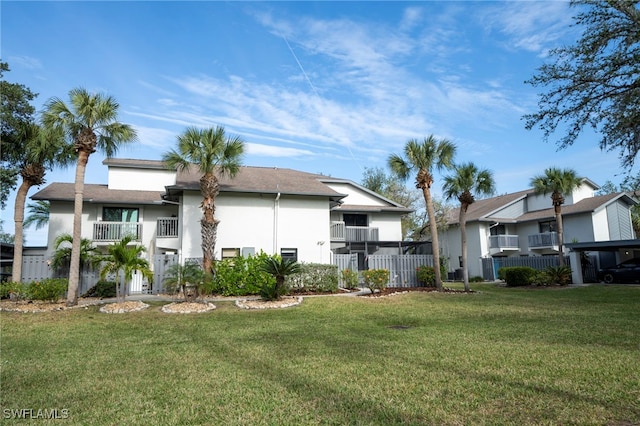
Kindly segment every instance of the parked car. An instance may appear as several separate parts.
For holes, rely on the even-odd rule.
[[[634,258],[623,262],[613,267],[600,270],[598,276],[600,280],[606,283],[621,282],[640,282],[640,258]]]

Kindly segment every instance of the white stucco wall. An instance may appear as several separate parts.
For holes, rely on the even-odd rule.
[[[219,260],[222,248],[254,248],[256,253],[263,251],[269,254],[280,253],[280,248],[296,248],[298,252],[298,260],[304,262],[330,263],[329,226],[329,203],[327,198],[311,197],[294,197],[283,195],[276,201],[276,194],[221,194],[216,199],[216,217],[220,222],[218,229],[215,255]],[[200,230],[200,221],[202,214],[200,207],[201,196],[195,192],[184,196],[183,223],[183,257],[202,257]]]
[[[108,172],[108,189],[122,189],[129,190],[133,189],[151,191],[164,191],[166,185],[174,185],[176,180],[176,175],[175,171],[169,170],[147,169],[141,169],[123,168],[115,166],[110,166]]]
[[[385,213],[369,214],[369,227],[378,228],[379,236],[380,241],[402,241],[402,230],[400,216],[398,214],[383,212]]]
[[[563,239],[565,244],[575,242],[590,242],[594,241],[594,229],[592,223],[591,214],[586,213],[584,214],[567,216],[563,216]]]
[[[387,206],[389,205],[377,197],[350,184],[346,183],[327,183],[325,184],[335,191],[342,194],[347,194],[347,197],[343,198],[342,200],[344,204],[357,205],[382,206]]]
[[[594,241],[607,241],[610,239],[609,232],[607,213],[606,208],[603,208],[593,213],[592,217],[593,219],[593,229]]]
[[[526,199],[527,209],[528,212],[534,211],[552,208],[551,194],[541,195],[532,194],[528,194]]]

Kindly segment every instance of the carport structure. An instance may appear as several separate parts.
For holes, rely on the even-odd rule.
[[[609,254],[608,257],[612,259],[613,264],[615,264],[635,257],[634,251],[640,252],[640,239],[631,239],[627,240],[622,240],[575,243],[566,243],[563,245],[571,250],[569,254],[571,265],[580,265],[581,252],[599,252],[601,261],[603,253]],[[575,284],[584,284],[582,269],[580,268],[572,268],[572,282]]]

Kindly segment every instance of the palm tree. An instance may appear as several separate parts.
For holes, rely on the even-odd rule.
[[[201,264],[188,262],[183,265],[177,263],[169,267],[166,272],[164,280],[164,284],[177,292],[182,289],[186,302],[188,299],[185,288],[187,284],[193,284],[197,287],[202,281],[204,277],[204,272],[200,265]]]
[[[46,129],[32,122],[21,126],[19,137],[22,141],[22,149],[13,160],[17,163],[22,182],[17,190],[14,209],[15,234],[15,241],[12,276],[12,281],[17,282],[21,281],[22,269],[22,263],[24,220],[25,201],[30,187],[42,185],[45,181],[46,170],[58,166],[65,166],[71,163],[72,158],[71,153],[64,141],[63,134],[55,129]]]
[[[431,194],[431,187],[434,181],[432,172],[434,167],[439,170],[451,168],[456,150],[456,145],[445,139],[439,140],[431,135],[420,142],[414,139],[407,141],[404,150],[404,158],[396,154],[390,155],[388,162],[391,169],[399,178],[406,180],[412,171],[416,171],[416,188],[421,189],[424,197],[430,226],[437,291],[443,291],[440,267],[440,256],[436,217],[433,200]]]
[[[24,219],[23,227],[28,228],[34,224],[36,230],[40,229],[47,225],[49,221],[50,213],[50,202],[45,200],[38,200],[34,203],[31,203],[27,205],[28,216]]]
[[[563,249],[563,229],[561,207],[565,200],[565,195],[571,194],[573,190],[578,188],[582,185],[583,178],[578,176],[574,170],[570,169],[561,169],[554,167],[546,169],[543,175],[536,175],[530,180],[536,194],[546,195],[551,193],[551,198],[556,218],[556,225],[558,237],[559,265],[563,266],[565,265]]]
[[[285,292],[285,282],[286,276],[297,273],[301,271],[301,265],[293,259],[283,259],[278,256],[273,256],[264,259],[263,263],[260,266],[260,270],[273,276],[276,280],[272,292],[271,289],[264,289],[261,292],[262,297],[267,300],[278,300]]]
[[[456,197],[460,202],[459,219],[461,239],[463,278],[465,290],[470,292],[468,271],[467,252],[466,225],[466,214],[470,205],[475,202],[475,196],[488,196],[493,194],[495,190],[495,184],[491,171],[484,169],[480,170],[472,163],[470,162],[454,167],[454,174],[445,177],[443,188],[445,198],[449,200]]]
[[[177,148],[164,154],[163,159],[167,167],[181,171],[187,170],[191,165],[195,166],[202,175],[200,179],[200,185],[203,201],[201,205],[203,212],[203,217],[201,221],[201,245],[203,253],[203,268],[206,274],[211,273],[219,220],[215,219],[215,199],[219,192],[219,177],[225,176],[234,177],[239,170],[244,149],[244,143],[240,137],[226,137],[224,127],[217,126],[216,128],[199,129],[194,127],[189,127],[178,137]]]
[[[54,242],[54,252],[51,261],[51,266],[55,269],[57,269],[70,266],[71,252],[72,254],[73,239],[71,234],[66,233],[58,236]],[[91,240],[82,238],[80,245],[80,264],[84,266],[97,263],[96,260],[98,256],[97,253],[97,249]]]
[[[147,249],[141,245],[128,245],[135,240],[133,236],[129,235],[121,239],[119,242],[109,245],[107,249],[107,255],[101,258],[103,265],[100,274],[102,281],[110,273],[116,273],[116,278],[117,300],[123,302],[127,292],[128,285],[132,278],[135,271],[141,272],[144,277],[151,281],[153,278],[153,273],[150,269],[149,261],[139,256]],[[122,288],[120,288],[120,272],[123,272]]]
[[[74,191],[75,195],[74,202],[73,241],[69,277],[69,284],[67,298],[67,306],[77,305],[80,263],[81,221],[83,202],[85,171],[90,155],[97,150],[101,151],[108,157],[114,155],[121,144],[132,142],[137,139],[135,130],[130,126],[117,121],[117,113],[120,106],[113,97],[101,94],[92,94],[82,88],[76,88],[69,91],[70,106],[58,98],[51,98],[45,105],[45,110],[42,117],[43,124],[48,127],[61,129],[71,141],[77,156]]]

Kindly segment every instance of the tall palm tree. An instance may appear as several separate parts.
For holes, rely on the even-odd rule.
[[[12,277],[12,281],[17,282],[21,281],[22,269],[22,261],[25,201],[31,187],[41,185],[46,182],[44,178],[47,170],[57,166],[66,166],[72,162],[71,152],[66,144],[62,133],[53,129],[46,129],[35,123],[31,122],[21,126],[19,137],[22,141],[22,149],[13,160],[17,164],[21,178],[21,183],[16,194],[14,209],[15,237]]]
[[[45,200],[38,200],[34,203],[31,203],[27,205],[28,216],[24,219],[23,227],[28,228],[33,225],[35,228],[37,230],[42,228],[48,224],[50,215],[50,202]]]
[[[202,175],[200,179],[200,187],[203,198],[202,204],[203,216],[201,220],[201,244],[203,255],[203,268],[206,274],[210,274],[213,262],[219,220],[215,219],[215,199],[219,192],[219,177],[226,176],[233,177],[238,173],[244,151],[244,141],[239,137],[227,137],[223,127],[218,126],[214,128],[200,129],[193,127],[189,127],[178,137],[177,148],[164,154],[163,159],[167,167],[181,171],[187,170],[192,164]]]
[[[551,193],[551,198],[555,213],[558,238],[559,260],[559,266],[565,266],[563,248],[563,228],[561,208],[565,201],[565,195],[571,194],[573,190],[578,188],[582,185],[583,178],[578,176],[576,171],[569,169],[561,169],[554,167],[545,169],[544,174],[535,176],[530,180],[536,194],[546,195]]]
[[[495,190],[495,183],[491,172],[486,169],[478,169],[473,163],[469,162],[461,165],[455,166],[453,174],[445,177],[443,188],[445,198],[449,200],[456,197],[460,202],[459,219],[461,240],[463,279],[465,291],[470,291],[469,282],[467,254],[466,223],[466,214],[470,205],[474,203],[476,196],[488,196],[493,194]]]
[[[431,187],[434,181],[433,171],[434,167],[438,170],[452,168],[456,148],[454,144],[445,139],[438,140],[431,134],[421,142],[414,139],[409,140],[404,147],[404,157],[396,154],[390,155],[388,162],[391,169],[399,178],[406,180],[412,171],[416,172],[416,188],[421,189],[424,197],[430,226],[436,281],[436,286],[439,291],[443,291],[440,267],[440,258],[436,216],[431,191]]]
[[[145,247],[137,244],[133,245],[128,245],[134,241],[134,236],[128,235],[123,238],[119,241],[108,246],[107,251],[107,255],[102,257],[103,266],[100,273],[101,279],[105,279],[106,275],[110,273],[116,273],[117,301],[124,301],[127,291],[128,285],[132,278],[135,271],[141,272],[144,277],[151,281],[153,276],[148,260],[141,257],[141,254],[146,251]],[[119,282],[120,272],[124,273],[122,283]]]
[[[132,142],[137,139],[135,130],[130,126],[117,121],[117,116],[119,105],[115,99],[111,96],[100,94],[93,94],[82,88],[74,88],[69,93],[70,105],[55,97],[47,101],[42,118],[43,124],[48,127],[61,129],[70,140],[77,155],[75,179],[74,198],[73,242],[69,276],[69,283],[67,299],[67,305],[72,306],[77,304],[80,267],[81,218],[83,205],[84,181],[86,168],[90,155],[97,150],[101,151],[108,157],[114,155],[121,144]]]

